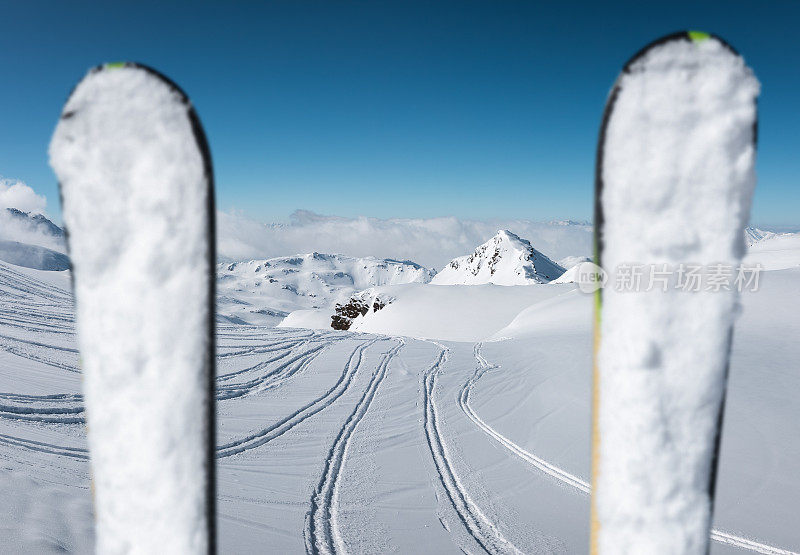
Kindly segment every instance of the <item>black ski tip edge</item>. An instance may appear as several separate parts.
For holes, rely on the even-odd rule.
[[[629,73],[632,65],[652,49],[666,43],[674,41],[683,40],[691,42],[701,42],[705,40],[712,39],[717,41],[734,55],[740,56],[739,52],[725,40],[716,34],[697,31],[685,30],[668,34],[653,41],[643,47],[627,61],[623,67],[623,73]]]
[[[603,249],[602,232],[604,221],[601,199],[603,187],[602,177],[604,148],[607,127],[620,89],[620,81],[619,76],[630,73],[632,66],[652,49],[670,42],[683,40],[691,42],[700,42],[704,40],[713,39],[717,41],[725,48],[736,56],[742,56],[732,45],[716,34],[689,30],[682,30],[665,35],[647,44],[634,54],[624,65],[609,94],[603,114],[598,138],[595,168],[595,199],[593,228],[594,226],[594,263],[602,267],[602,253]],[[757,119],[753,130],[754,145],[757,141]],[[602,290],[598,289],[598,295],[602,298]]]

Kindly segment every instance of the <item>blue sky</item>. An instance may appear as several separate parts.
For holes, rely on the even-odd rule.
[[[643,45],[661,35],[686,28],[712,31],[729,40],[745,57],[761,81],[758,187],[753,214],[755,224],[800,224],[800,8],[799,2],[496,2],[295,2],[158,2],[3,2],[0,42],[0,176],[21,179],[48,197],[48,211],[58,218],[57,184],[45,157],[49,139],[66,96],[88,67],[105,61],[134,60],[156,67],[181,85],[193,99],[210,139],[216,171],[218,207],[239,210],[261,221],[282,221],[296,208],[343,216],[426,217],[450,215],[465,218],[589,219],[591,215],[595,142],[606,94],[622,64]]]

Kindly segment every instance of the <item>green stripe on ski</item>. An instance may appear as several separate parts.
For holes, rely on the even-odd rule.
[[[702,42],[710,38],[710,34],[705,32],[699,31],[688,31],[687,34],[690,39],[691,40],[696,43]]]
[[[104,68],[107,69],[116,69],[123,68],[126,64],[126,62],[110,62],[112,63],[108,63],[104,64]]]
[[[597,324],[599,325],[601,321],[602,299],[601,288],[598,288],[594,293],[594,297],[595,319]]]

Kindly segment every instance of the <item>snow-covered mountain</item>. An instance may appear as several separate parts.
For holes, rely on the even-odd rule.
[[[220,319],[235,322],[266,323],[274,324],[292,311],[307,309],[330,308],[336,303],[346,301],[354,293],[374,286],[429,282],[435,272],[410,261],[401,261],[368,257],[358,258],[335,254],[315,253],[217,265],[218,287],[218,313]]]
[[[472,254],[454,259],[434,277],[431,283],[438,285],[470,285],[491,284],[511,286],[538,283],[546,283],[558,277],[564,272],[564,268],[537,250],[526,240],[507,230],[499,230],[495,236],[478,247]]]
[[[762,230],[752,226],[749,226],[744,229],[745,235],[745,240],[747,245],[751,246],[760,241],[766,240],[776,236],[777,234],[775,232]]]
[[[0,260],[17,266],[41,270],[54,271],[61,271],[69,268],[69,259],[65,254],[64,235],[63,230],[42,214],[29,213],[18,209],[10,208],[0,209]]]
[[[37,232],[49,237],[63,237],[63,230],[42,214],[29,213],[15,208],[10,207],[5,209],[7,216],[14,221],[26,227],[33,232]]]

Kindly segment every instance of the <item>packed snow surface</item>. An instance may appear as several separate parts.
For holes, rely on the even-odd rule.
[[[208,182],[186,105],[176,91],[144,69],[127,67],[90,72],[79,84],[67,102],[50,146],[50,159],[62,188],[64,222],[69,234],[69,248],[74,270],[77,326],[97,520],[97,551],[101,553],[201,553],[207,550],[206,495],[206,469],[209,278],[214,272],[208,261]]]
[[[433,278],[432,283],[436,285],[473,285],[490,284],[510,286],[549,282],[562,274],[564,269],[537,250],[526,240],[507,230],[500,230],[494,237],[481,245],[470,255],[455,258]]]
[[[619,77],[617,98],[606,131],[602,162],[604,216],[602,265],[612,276],[603,294],[598,369],[598,431],[599,449],[595,480],[600,552],[649,553],[705,553],[711,513],[709,486],[719,411],[725,386],[731,327],[737,310],[736,290],[709,291],[689,292],[670,286],[664,292],[659,285],[648,292],[645,280],[639,292],[629,292],[621,282],[629,265],[640,264],[677,269],[681,263],[735,267],[744,253],[744,236],[754,184],[754,126],[759,85],[745,62],[713,37],[699,42],[675,39],[651,48]]]

